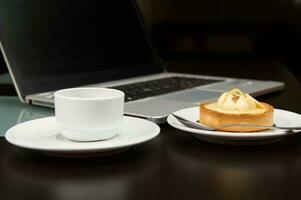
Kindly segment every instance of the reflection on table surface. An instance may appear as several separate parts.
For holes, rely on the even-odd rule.
[[[0,161],[1,169],[0,174],[2,178],[6,183],[2,188],[1,195],[8,195],[13,199],[23,198],[27,199],[84,199],[88,197],[91,199],[135,199],[136,194],[141,192],[144,188],[148,188],[149,184],[154,180],[157,175],[161,165],[161,159],[158,155],[158,144],[151,142],[142,147],[133,148],[123,153],[112,156],[91,158],[65,159],[54,157],[46,156],[35,151],[30,151],[17,148],[14,148],[4,153],[0,153],[2,158]],[[25,191],[32,191],[36,192],[29,193],[24,196],[20,195]],[[10,185],[15,187],[13,192],[9,189]],[[143,199],[142,197],[136,199]]]
[[[36,106],[33,106],[21,103],[19,99],[17,97],[5,96],[0,96],[0,136],[4,136],[5,132],[11,127],[19,123],[27,121],[34,119],[50,116],[54,115],[54,110],[49,108],[45,108]]]
[[[169,160],[169,173],[178,174],[176,178],[186,183],[194,183],[196,187],[191,187],[191,184],[182,184],[182,189],[195,196],[201,196],[208,199],[281,199],[282,195],[290,193],[292,196],[299,195],[299,188],[297,191],[294,184],[300,181],[301,171],[299,170],[301,165],[301,156],[300,151],[301,137],[298,135],[291,136],[286,138],[280,142],[274,144],[254,146],[235,146],[213,145],[209,143],[203,142],[189,135],[177,134],[170,135],[168,145],[167,152]],[[214,184],[214,192],[208,192],[208,186],[211,190]],[[170,185],[174,184],[175,179],[170,179]]]

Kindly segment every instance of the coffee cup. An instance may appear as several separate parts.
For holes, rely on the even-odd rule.
[[[124,111],[124,93],[118,90],[103,88],[95,88],[91,87],[87,88],[83,87],[84,88],[73,88],[60,90],[55,93],[55,114],[57,122],[60,128],[60,132],[65,138],[76,141],[90,141],[103,140],[111,138],[117,134],[122,122]]]

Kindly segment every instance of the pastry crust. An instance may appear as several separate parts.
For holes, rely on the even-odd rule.
[[[201,104],[200,107],[200,122],[210,127],[215,128],[218,130],[222,131],[237,132],[250,132],[266,130],[265,128],[247,127],[241,126],[237,126],[220,128],[220,126],[227,124],[251,124],[271,126],[273,125],[273,115],[274,107],[266,103],[260,102],[265,108],[266,109],[262,112],[258,113],[227,113],[209,109],[205,106],[208,104]]]

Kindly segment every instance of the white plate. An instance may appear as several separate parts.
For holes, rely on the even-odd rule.
[[[93,142],[77,142],[71,141],[65,138],[60,134],[58,125],[57,125],[55,117],[50,117],[33,120],[18,124],[7,131],[5,135],[6,140],[12,144],[21,147],[40,151],[44,153],[59,156],[86,156],[105,155],[118,152],[123,151],[132,146],[148,141],[157,136],[160,132],[159,126],[149,121],[137,118],[124,116],[123,122],[118,134],[114,138],[106,140]]]
[[[223,144],[242,145],[264,144],[269,143],[275,142],[283,138],[283,137],[292,134],[282,130],[269,130],[265,131],[248,133],[246,132],[232,132],[214,131],[210,131],[202,130],[191,128],[185,126],[175,118],[171,114],[167,120],[170,125],[176,128],[184,131],[192,133],[197,138],[205,141]],[[301,126],[301,115],[296,113],[278,109],[274,109],[274,123],[279,126]],[[195,121],[199,120],[199,107],[192,107],[174,112],[178,115],[190,120]]]

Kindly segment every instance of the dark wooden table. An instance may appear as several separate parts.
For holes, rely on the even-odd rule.
[[[49,157],[36,152],[15,147],[6,142],[4,138],[0,138],[0,196],[2,200],[15,199],[62,199],[66,200],[89,199],[102,199],[123,200],[142,199],[146,200],[163,199],[229,199],[233,200],[238,199],[248,200],[263,199],[301,199],[301,135],[294,135],[274,144],[259,146],[227,146],[208,143],[200,141],[165,124],[161,126],[162,131],[160,135],[152,141],[136,146],[128,151],[114,156],[97,158],[81,159],[72,159]],[[194,61],[173,61],[167,63],[169,70],[196,73],[201,73],[218,75],[280,80],[286,83],[285,90],[260,97],[259,99],[270,103],[279,108],[286,109],[301,113],[301,89],[300,84],[286,68],[279,63],[263,62],[228,62],[213,63]],[[1,94],[12,94],[11,87],[7,86],[0,86]]]

